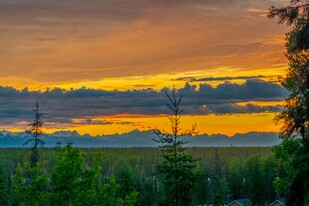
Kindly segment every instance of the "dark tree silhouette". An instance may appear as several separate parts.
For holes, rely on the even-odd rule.
[[[279,23],[286,23],[292,28],[286,35],[286,50],[287,48],[286,56],[289,61],[289,67],[287,70],[287,74],[285,78],[280,77],[281,83],[291,93],[286,100],[285,111],[277,118],[284,121],[284,125],[282,129],[282,135],[285,137],[291,137],[295,134],[299,134],[304,138],[308,129],[309,119],[309,0],[292,0],[290,5],[282,8],[270,7],[269,17],[272,18],[278,16],[279,18]]]
[[[31,149],[30,162],[31,167],[35,167],[39,159],[39,153],[38,148],[44,146],[45,142],[41,139],[38,137],[43,133],[42,131],[42,127],[44,123],[41,117],[45,114],[41,113],[41,109],[39,107],[38,101],[36,101],[34,112],[34,118],[33,122],[28,125],[30,127],[29,130],[26,131],[27,133],[32,134],[32,138],[28,139],[23,145],[23,146],[27,145],[31,145]]]
[[[184,146],[187,143],[180,137],[186,136],[190,136],[196,134],[196,125],[193,125],[191,129],[181,133],[180,122],[181,115],[183,111],[180,107],[180,105],[182,98],[183,97],[177,98],[175,88],[173,88],[172,95],[170,95],[165,91],[167,98],[168,96],[169,103],[166,104],[167,108],[171,111],[172,115],[169,117],[171,128],[171,132],[160,131],[159,129],[155,129],[154,132],[158,137],[159,139],[155,141],[161,144],[161,156],[163,157],[163,161],[157,167],[157,173],[163,177],[163,182],[165,193],[165,201],[164,205],[181,206],[192,205],[192,198],[191,193],[194,186],[196,180],[196,176],[193,170],[196,165],[196,159],[192,155],[186,154]]]
[[[280,78],[282,84],[290,93],[285,102],[285,109],[277,118],[278,121],[283,121],[283,126],[281,130],[281,137],[287,142],[281,146],[291,157],[290,166],[294,169],[293,173],[289,175],[291,179],[287,195],[287,205],[304,205],[305,198],[309,201],[309,144],[309,58],[309,0],[291,0],[289,6],[278,8],[273,6],[270,8],[269,15],[270,18],[279,17],[279,23],[285,23],[292,28],[290,30],[286,35],[286,56],[289,61],[289,66],[287,70],[287,74],[285,78]],[[297,147],[291,147],[291,145],[297,145]],[[281,151],[277,149],[276,151]]]

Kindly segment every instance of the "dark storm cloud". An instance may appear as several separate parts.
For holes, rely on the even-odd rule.
[[[79,89],[65,90],[57,88],[47,90],[43,92],[23,90],[19,91],[10,87],[0,87],[0,124],[7,124],[22,121],[31,121],[32,113],[32,109],[36,100],[38,100],[44,112],[48,114],[45,119],[52,122],[61,123],[74,123],[72,119],[85,119],[75,123],[79,124],[111,124],[111,122],[107,122],[94,119],[93,117],[122,114],[164,114],[168,112],[165,106],[167,99],[164,91],[170,92],[167,88],[160,91],[155,91],[151,89],[120,91],[110,91],[82,88]],[[250,104],[243,106],[236,103],[251,101],[280,101],[287,95],[287,91],[280,86],[276,84],[259,80],[248,80],[242,85],[236,84],[224,83],[215,88],[207,84],[200,84],[199,88],[188,83],[182,88],[177,91],[179,95],[183,95],[183,107],[186,114],[215,114],[266,112],[275,112],[281,109],[280,105],[274,106],[261,106]]]
[[[275,101],[287,95],[287,92],[280,86],[271,82],[268,82],[260,80],[247,80],[244,84],[228,83],[228,82],[221,84],[214,88],[208,84],[200,84],[198,90],[197,90],[196,86],[186,83],[185,87],[178,90],[179,93],[184,95],[187,99],[189,105],[195,104],[199,105],[203,103],[208,104],[234,103],[241,101]]]

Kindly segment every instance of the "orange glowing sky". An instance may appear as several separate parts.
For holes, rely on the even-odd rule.
[[[208,84],[215,87],[228,81],[222,77],[229,77],[228,83],[244,84],[249,77],[277,84],[277,75],[284,75],[287,65],[284,55],[284,37],[289,28],[266,17],[268,8],[272,5],[286,5],[288,1],[284,0],[195,0],[191,1],[181,0],[96,0],[89,2],[78,0],[49,1],[33,0],[0,0],[0,86],[23,90],[26,86],[28,91],[45,91],[57,87],[69,90],[83,88],[111,91],[130,91],[152,88],[155,92],[167,87],[183,88],[189,79],[218,78],[213,80],[191,81],[190,85]],[[155,127],[167,128],[167,116],[160,114],[140,114],[133,116],[131,110],[115,112],[111,115],[100,113],[102,109],[89,103],[89,110],[94,114],[93,110],[98,110],[98,115],[91,115],[84,113],[78,116],[70,117],[71,121],[62,122],[60,116],[55,116],[53,120],[46,119],[47,131],[68,130],[76,130],[82,134],[88,133],[94,135],[128,132],[134,129],[147,130]],[[196,122],[201,133],[220,133],[230,135],[240,132],[259,131],[279,131],[279,126],[274,125],[273,120],[276,112],[265,109],[265,111],[245,112],[186,114],[183,118],[183,127],[189,126],[191,122]],[[25,114],[0,121],[0,129],[23,130],[27,122],[31,121],[32,117],[25,119]],[[236,104],[240,106],[246,105],[271,106],[282,105],[282,99],[269,99],[244,99]],[[108,121],[110,124],[79,124],[79,121],[87,118],[94,120]],[[2,98],[0,112],[6,114],[5,105],[10,105],[10,100]],[[64,111],[71,109],[64,107],[60,109]],[[112,104],[110,110],[114,111]]]

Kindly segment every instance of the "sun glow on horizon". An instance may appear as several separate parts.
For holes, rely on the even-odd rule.
[[[231,136],[237,133],[245,133],[253,131],[258,132],[278,132],[281,126],[280,124],[276,125],[273,120],[278,113],[251,113],[249,114],[239,114],[217,115],[213,114],[209,115],[183,115],[181,119],[181,127],[183,130],[191,128],[192,124],[196,124],[199,134],[222,134]],[[48,127],[43,129],[44,133],[53,133],[59,131],[77,131],[80,135],[89,134],[93,136],[102,135],[107,135],[127,133],[137,129],[141,131],[148,131],[156,128],[167,131],[170,131],[170,125],[168,115],[128,115],[124,114],[114,116],[98,117],[93,119],[93,123],[87,123],[80,121],[76,121],[73,127],[69,125],[61,127]],[[7,130],[9,131],[18,132],[26,131],[21,128],[12,128]]]

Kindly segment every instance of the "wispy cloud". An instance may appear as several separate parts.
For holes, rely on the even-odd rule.
[[[241,69],[251,72],[261,68],[265,69],[279,63],[285,63],[282,43],[278,44],[278,36],[282,41],[287,27],[277,26],[275,22],[260,16],[260,11],[265,11],[271,4],[278,4],[278,1],[251,0],[196,0],[192,1],[178,0],[158,1],[150,0],[108,1],[110,0],[88,2],[80,0],[47,1],[31,0],[26,1],[18,0],[0,0],[0,30],[1,34],[0,49],[0,73],[2,77],[17,77],[40,82],[75,82],[87,80],[97,80],[108,77],[119,77],[141,75],[150,75],[171,72],[203,71],[216,70],[222,66]]]
[[[177,81],[181,81],[196,82],[200,82],[215,81],[219,81],[236,80],[249,80],[265,78],[267,76],[261,75],[258,75],[254,76],[234,76],[216,77],[204,77],[200,78],[194,77],[183,77],[175,79],[173,80]]]

